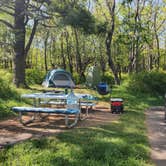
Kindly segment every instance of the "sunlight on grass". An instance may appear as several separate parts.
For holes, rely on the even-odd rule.
[[[99,101],[103,101],[102,104],[106,103],[108,107],[110,98],[111,97],[120,97],[124,99],[125,113],[120,116],[120,120],[111,123],[111,124],[98,127],[93,127],[78,129],[75,128],[66,132],[58,134],[58,135],[46,138],[34,139],[18,144],[14,146],[10,146],[0,151],[0,165],[6,166],[29,165],[34,165],[38,166],[42,165],[55,166],[62,166],[66,165],[71,166],[140,166],[151,166],[153,165],[150,160],[150,149],[149,144],[147,138],[147,133],[145,125],[145,119],[144,110],[148,107],[157,103],[163,103],[162,99],[142,94],[136,95],[127,92],[126,85],[121,87],[113,87],[112,94],[110,95],[102,96],[98,95],[96,91],[92,90],[84,89],[77,89],[76,92],[83,93],[88,93],[96,95],[99,99]],[[6,106],[1,104],[5,102],[0,99],[0,108],[8,110],[10,106],[16,105],[27,104],[22,101],[12,99],[14,100],[6,101]],[[24,90],[19,90],[19,93],[31,92]]]

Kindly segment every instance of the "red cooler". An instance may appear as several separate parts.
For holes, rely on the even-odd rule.
[[[124,110],[123,109],[124,105],[123,107],[123,99],[119,98],[112,98],[110,99],[111,111],[113,113],[123,113]]]

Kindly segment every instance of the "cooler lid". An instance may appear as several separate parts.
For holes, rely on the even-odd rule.
[[[122,101],[124,100],[121,98],[111,98],[110,101],[114,101],[112,102],[117,101],[123,102]]]

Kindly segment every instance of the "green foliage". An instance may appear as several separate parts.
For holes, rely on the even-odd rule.
[[[73,79],[75,84],[78,85],[76,84],[81,84],[85,82],[85,78],[81,78],[79,74],[75,72],[74,74],[73,72]]]
[[[110,72],[105,72],[101,79],[102,79],[103,82],[105,82],[110,85],[114,85],[114,78]]]
[[[45,74],[46,73],[38,69],[27,69],[26,72],[26,82],[29,84],[41,84],[44,79]]]
[[[7,118],[14,115],[14,112],[11,111],[11,107],[16,106],[18,106],[20,101],[20,96],[19,94],[13,86],[12,88],[12,74],[7,71],[3,70],[0,70],[1,77],[2,76],[4,76],[0,78],[0,120],[3,119]]]
[[[7,84],[11,84],[11,83],[13,80],[13,75],[11,74],[12,73],[7,70],[2,70],[1,68],[0,72],[1,78],[7,82]]]
[[[73,129],[63,133],[47,138],[34,139],[26,141],[22,143],[11,146],[5,149],[0,151],[0,165],[19,165],[41,165],[58,166],[62,166],[66,165],[71,166],[78,166],[76,165],[85,166],[149,166],[153,165],[150,160],[150,149],[147,138],[147,133],[144,121],[145,121],[144,110],[149,106],[156,103],[158,100],[158,98],[153,98],[146,95],[141,94],[133,96],[133,94],[129,93],[124,85],[120,86],[114,87],[113,96],[121,95],[125,102],[125,111],[127,112],[120,116],[120,120],[111,123],[107,125],[100,126],[88,128],[77,129]],[[109,101],[110,96],[105,100]]]
[[[16,91],[11,88],[8,82],[0,78],[0,98],[5,99],[10,99],[14,97],[17,97],[17,95]]]
[[[74,72],[76,73],[73,73],[73,79],[75,84],[79,84],[80,82],[80,78],[78,77],[80,77],[78,73]]]
[[[107,29],[108,24],[107,26],[108,23],[106,22],[101,22],[97,20],[96,26],[96,30],[97,34],[105,34]]]
[[[84,30],[85,32],[90,34],[93,33],[94,33],[95,29],[95,20],[91,13],[87,10],[81,7],[78,6],[72,9],[70,9],[67,11],[67,15],[63,18],[63,23],[67,25],[70,25],[76,28],[80,28]]]
[[[136,74],[131,75],[129,83],[129,89],[134,92],[145,93],[160,95],[164,95],[166,92],[166,73],[162,72],[158,72],[152,71],[154,72],[144,72]]]

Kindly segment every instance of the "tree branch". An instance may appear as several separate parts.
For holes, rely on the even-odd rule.
[[[2,19],[0,19],[0,23],[1,22],[7,26],[12,29],[14,29],[14,26],[8,22]]]
[[[57,28],[58,26],[59,25],[54,26],[56,25],[52,26],[54,25],[41,24],[43,27],[48,28]]]
[[[166,21],[165,17],[163,21],[162,19],[162,21],[156,29],[157,29],[157,32]]]
[[[8,43],[2,42],[0,41],[0,46],[9,46],[7,47],[12,46],[10,47],[14,46],[10,43]]]
[[[4,1],[5,2],[1,2],[3,1],[1,0],[0,5],[0,7],[4,7],[3,8],[5,7],[9,9],[14,11],[14,2],[9,2],[11,3]]]
[[[4,9],[0,8],[0,12],[1,11],[12,16],[14,16],[14,13],[8,11]]]

